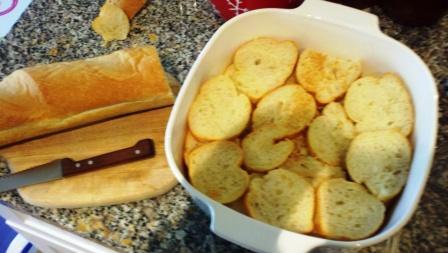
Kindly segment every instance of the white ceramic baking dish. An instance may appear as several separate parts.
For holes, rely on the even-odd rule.
[[[190,194],[197,205],[211,216],[211,230],[219,236],[249,249],[259,252],[306,252],[323,246],[336,247],[363,247],[383,241],[394,234],[408,222],[417,206],[419,200],[424,189],[431,166],[435,145],[437,130],[438,96],[434,80],[428,68],[416,54],[404,45],[387,36],[380,31],[377,17],[362,11],[320,0],[307,0],[298,8],[292,10],[274,9],[264,9],[249,12],[232,19],[226,23],[214,34],[201,53],[192,67],[181,89],[171,114],[167,127],[165,141],[166,153],[169,165],[177,179]],[[287,231],[255,220],[216,202],[195,189],[185,178],[182,159],[184,138],[187,125],[187,115],[190,105],[195,97],[201,84],[209,78],[222,72],[230,62],[234,52],[243,42],[261,36],[265,36],[296,41],[300,48],[313,48],[338,56],[359,58],[363,59],[364,74],[390,71],[398,73],[404,80],[412,97],[415,109],[415,124],[412,139],[414,147],[412,165],[406,186],[385,224],[379,232],[369,238],[356,241],[345,241],[329,240]]]

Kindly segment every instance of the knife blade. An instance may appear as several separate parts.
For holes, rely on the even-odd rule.
[[[151,157],[155,156],[155,150],[154,141],[151,139],[144,139],[139,141],[133,146],[97,156],[77,161],[70,158],[66,158],[60,159],[15,173],[0,177],[0,193],[25,186],[47,182],[71,176],[80,173],[119,164]]]

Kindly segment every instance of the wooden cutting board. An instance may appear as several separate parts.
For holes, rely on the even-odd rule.
[[[45,207],[62,208],[88,207],[114,204],[135,201],[160,195],[168,191],[177,183],[166,162],[163,145],[164,139],[164,134],[171,107],[158,109],[126,116],[42,138],[5,148],[0,150],[0,155],[6,158],[10,167],[14,172],[22,170],[57,159],[67,157],[77,160],[85,159],[94,156],[132,146],[140,139],[150,138],[154,140],[156,149],[156,157],[123,164],[89,172],[66,178],[46,183],[24,187],[18,190],[23,199],[30,204]]]

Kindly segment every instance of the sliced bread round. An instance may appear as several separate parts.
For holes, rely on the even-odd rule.
[[[388,73],[379,78],[370,76],[361,78],[351,85],[345,97],[344,104],[345,109],[349,117],[356,122],[356,130],[360,132],[391,129],[395,129],[400,131],[406,136],[411,133],[413,125],[413,108],[410,96],[400,78],[394,74]]]
[[[215,200],[222,203],[229,203],[236,200],[244,194],[249,182],[249,174],[240,167],[243,159],[243,154],[241,148],[235,143],[228,141],[216,141],[208,143],[196,148],[190,153],[188,161],[188,175],[193,186],[201,192]]]
[[[189,128],[192,132],[194,136],[204,140],[222,140],[231,138],[240,134],[246,127],[249,121],[252,108],[249,99],[243,94],[239,94],[236,89],[233,81],[227,76],[223,75],[219,75],[207,81],[201,88],[196,98],[192,104],[188,116],[188,120]]]
[[[266,125],[259,128],[248,134],[242,141],[242,146],[244,153],[244,164],[253,171],[259,172],[263,172],[274,169],[283,163],[288,157],[294,149],[294,144],[290,139],[280,140],[288,134],[288,130],[274,125]]]
[[[226,75],[230,77],[232,77],[236,71],[236,69],[234,65],[235,64],[231,64],[225,69],[224,74],[225,75]]]
[[[188,130],[185,137],[184,146],[184,159],[186,164],[188,165],[188,157],[191,151],[196,148],[200,146],[205,143],[196,139],[191,132],[191,131]]]
[[[313,231],[314,200],[315,200],[313,187],[304,179],[298,175],[289,171],[281,169],[271,171],[263,177],[251,179],[249,190],[245,197],[245,206],[250,216],[256,219],[281,228],[292,231],[302,233],[307,233]]]
[[[351,83],[357,79],[361,74],[361,62],[357,60],[345,59],[335,57],[316,51],[310,49],[306,49],[301,54],[296,69],[296,76],[298,81],[306,90],[314,93],[317,101],[324,104],[331,102],[340,97],[346,92]]]
[[[366,191],[364,187],[356,183],[347,181],[343,179],[331,179],[322,183],[317,190],[317,195],[315,220],[316,230],[319,234],[332,239],[344,239],[355,240],[365,238],[377,231],[383,223],[385,215],[385,207],[383,203]]]
[[[308,93],[300,86],[296,84],[289,84],[280,87],[270,92],[259,101],[253,113],[252,120],[252,127],[255,129],[267,124],[274,124],[288,129],[288,134],[290,135],[295,134],[301,131],[310,124],[316,113],[316,104],[312,95]]]
[[[386,130],[382,131],[366,132],[358,135],[352,142],[348,151],[346,161],[347,169],[351,177],[355,182],[365,184],[370,191],[382,201],[386,201],[397,195],[402,189],[406,182],[411,160],[411,146],[408,140],[403,134],[398,131],[392,130]]]
[[[298,49],[294,42],[290,41],[281,41],[270,38],[257,38],[242,45],[236,52],[234,56],[234,61],[235,70],[231,77],[236,81],[237,88],[251,99],[252,102],[256,102],[268,92],[283,84],[293,71],[298,55]]]
[[[314,119],[309,128],[307,134],[307,139],[311,152],[321,160],[331,165],[337,166],[342,164],[345,158],[346,153],[352,139],[354,138],[355,132],[353,124],[347,117],[343,108],[339,103],[332,102],[325,107],[322,115]]]
[[[285,169],[296,173],[306,179],[316,188],[323,182],[331,178],[345,178],[345,173],[342,167],[336,166],[332,166],[320,161],[314,157],[307,155],[297,157],[289,157],[286,162],[281,165],[278,169]]]

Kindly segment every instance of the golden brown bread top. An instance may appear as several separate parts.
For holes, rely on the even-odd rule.
[[[81,112],[125,102],[138,101],[158,97],[172,97],[171,91],[168,84],[155,47],[145,47],[117,51],[111,54],[89,59],[77,61],[56,63],[31,67],[16,71],[0,82],[0,107],[3,111],[0,115],[0,130],[15,127],[25,123],[37,121],[42,119],[67,117]]]
[[[115,5],[119,7],[125,12],[129,19],[129,20],[133,18],[140,10],[144,5],[146,2],[146,0],[108,0],[107,2]]]

